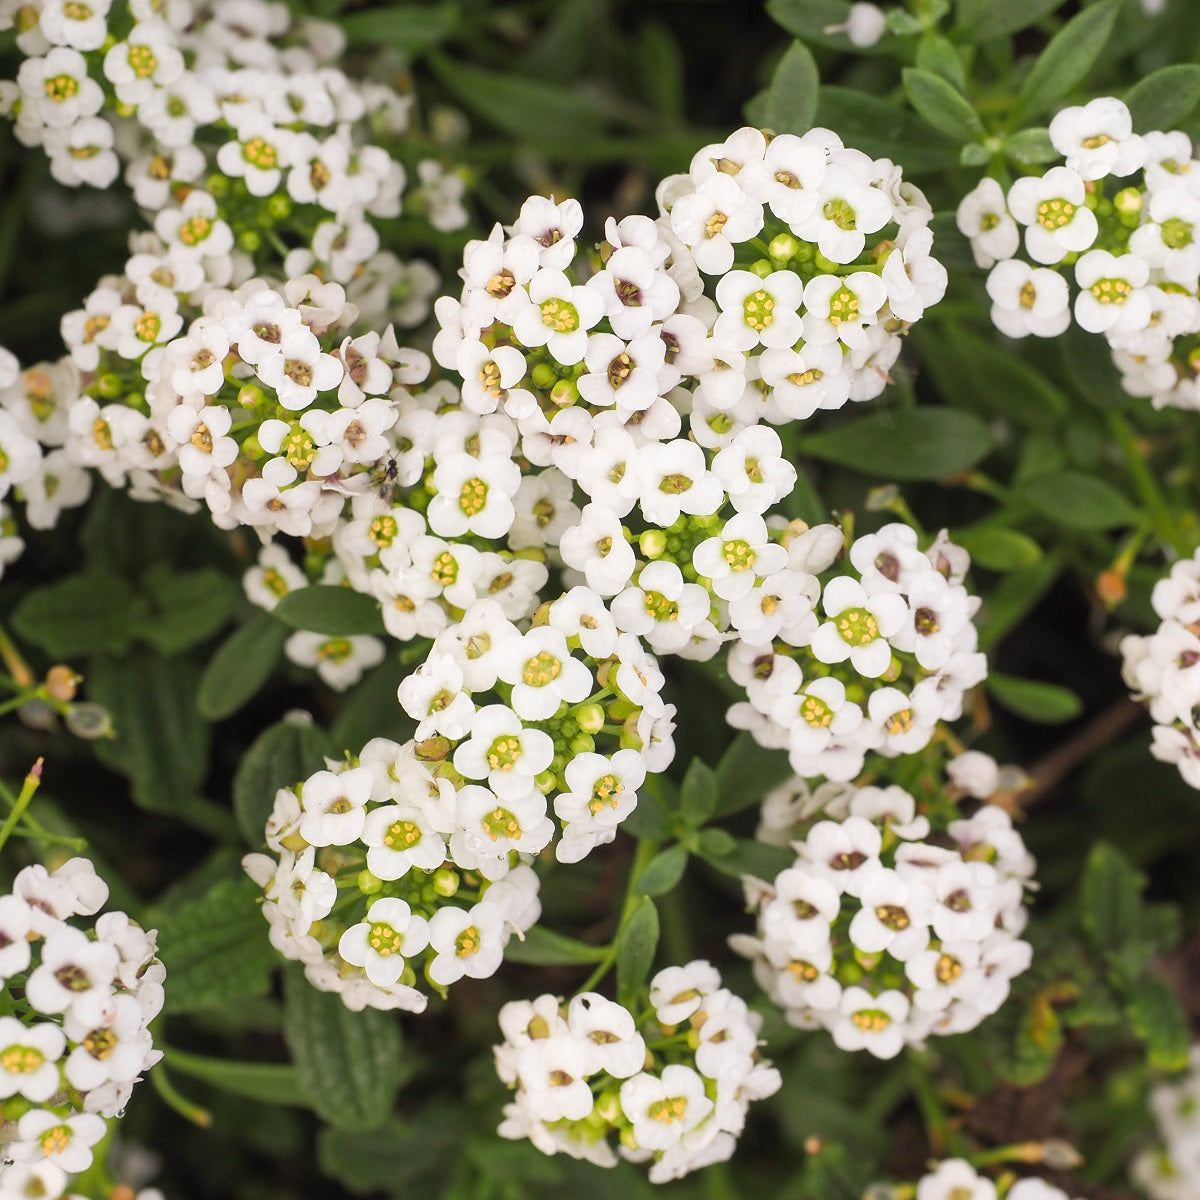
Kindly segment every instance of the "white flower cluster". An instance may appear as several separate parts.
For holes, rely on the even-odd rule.
[[[1178,1080],[1157,1085],[1150,1093],[1149,1105],[1157,1131],[1159,1145],[1138,1155],[1131,1165],[1132,1180],[1153,1200],[1193,1200],[1200,1192],[1200,1047],[1193,1047],[1190,1071]]]
[[[1200,408],[1200,356],[1195,347],[1200,328],[1200,174],[1190,135],[1180,131],[1133,134],[1129,110],[1121,100],[1107,97],[1061,111],[1048,127],[1052,143],[1065,160],[1039,176],[1021,177],[1005,193],[996,179],[986,178],[959,204],[958,228],[970,239],[977,264],[991,269],[987,282],[994,324],[1009,337],[1058,337],[1074,321],[1082,329],[1105,336],[1127,393],[1151,399],[1155,407]],[[1072,303],[1069,279],[1077,286]]]
[[[1064,1191],[1036,1176],[1017,1179],[1005,1188],[998,1189],[996,1182],[980,1173],[965,1159],[948,1159],[939,1163],[936,1169],[922,1177],[916,1185],[915,1194],[916,1200],[996,1200],[1003,1195],[1003,1200],[1071,1200]]]
[[[71,1176],[89,1169],[95,1147],[106,1134],[106,1119],[121,1116],[138,1079],[162,1057],[153,1047],[149,1024],[162,1010],[164,968],[155,956],[155,937],[120,912],[105,913],[86,931],[71,923],[74,918],[94,915],[107,902],[108,889],[88,860],[74,857],[52,872],[39,865],[23,868],[15,877],[11,893],[0,896],[0,985],[21,1002],[17,1015],[0,1016],[0,1100],[24,1110],[6,1130],[0,1153],[0,1195],[58,1198],[67,1190]]]
[[[389,139],[406,131],[411,100],[382,83],[352,80],[334,65],[345,51],[345,36],[336,25],[311,19],[296,22],[286,5],[268,0],[173,0],[169,5],[143,0],[35,0],[0,7],[0,28],[17,27],[16,43],[25,56],[15,81],[0,81],[0,109],[13,118],[16,136],[26,146],[44,146],[54,178],[68,186],[108,187],[127,163],[125,176],[139,205],[155,212],[202,181],[238,219],[243,249],[256,250],[273,221],[289,216],[293,205],[307,211],[299,224],[313,242],[379,240],[364,218],[397,216],[406,180],[404,168],[386,149],[363,141],[362,129]],[[461,177],[445,176],[433,160],[418,165],[421,186],[417,204],[437,229],[452,230],[466,224]]]
[[[437,636],[427,660],[398,687],[401,706],[417,723],[416,736],[428,761],[435,761],[453,799],[469,860],[461,864],[492,878],[504,870],[510,852],[535,855],[548,845],[556,830],[547,815],[548,805],[563,825],[555,856],[562,862],[575,862],[614,839],[618,826],[637,806],[637,791],[648,773],[664,771],[672,760],[675,708],[660,697],[665,677],[634,635],[621,633],[600,596],[581,585],[539,610],[539,620],[524,633],[507,619],[496,600],[477,600],[468,607],[462,620]]]
[[[792,814],[801,821],[790,840],[798,858],[770,884],[747,879],[747,896],[757,912],[758,936],[735,935],[730,945],[753,960],[757,980],[793,1026],[827,1029],[841,1050],[864,1050],[884,1059],[931,1036],[967,1032],[1000,1007],[1009,994],[1010,981],[1030,966],[1032,948],[1018,937],[1027,922],[1023,900],[1036,866],[1005,809],[985,803],[967,818],[957,808],[968,786],[999,784],[1001,770],[985,756],[972,752],[948,767],[952,785],[919,809],[912,795],[899,786],[867,786],[827,783],[813,795],[800,780],[768,799],[763,816],[776,830]]]
[[[648,1162],[651,1183],[667,1182],[732,1156],[752,1101],[772,1095],[780,1086],[779,1073],[758,1055],[759,1016],[749,1011],[744,1001],[723,987],[720,975],[710,963],[700,960],[660,971],[650,982],[649,998],[629,1009],[593,992],[576,995],[567,1005],[553,995],[506,1004],[498,1017],[505,1041],[494,1048],[497,1074],[517,1094],[505,1108],[500,1135],[512,1139],[527,1139],[549,1156],[560,1151],[603,1167],[615,1166],[619,1155],[634,1162]]]
[[[967,553],[940,535],[927,550],[920,549],[916,532],[905,524],[891,524],[854,540],[847,555],[851,573],[841,564],[829,575],[843,547],[839,530],[820,525],[789,542],[785,586],[766,589],[753,599],[758,619],[749,629],[743,624],[729,657],[729,675],[746,689],[747,700],[731,707],[727,720],[736,728],[749,730],[760,745],[786,750],[797,775],[847,781],[860,773],[868,752],[887,757],[917,753],[928,744],[940,722],[961,717],[964,693],[986,678],[986,658],[978,650],[973,617],[979,602],[962,585],[970,564]]]
[[[1175,764],[1184,780],[1191,786],[1200,789],[1200,550],[1191,557],[1174,563],[1168,575],[1156,583],[1151,593],[1152,606],[1162,622],[1151,636],[1127,635],[1120,643],[1125,681],[1137,698],[1147,702],[1154,723],[1151,753],[1160,761]]]

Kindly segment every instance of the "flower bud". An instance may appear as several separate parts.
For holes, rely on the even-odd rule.
[[[414,749],[417,758],[423,761],[430,762],[442,761],[449,756],[451,748],[450,740],[442,735],[435,735],[416,743]]]
[[[575,710],[575,719],[579,729],[586,734],[596,734],[601,730],[605,722],[605,715],[603,707],[597,702],[589,702]]]
[[[667,535],[660,529],[650,529],[642,533],[638,540],[639,549],[644,556],[651,559],[657,558],[663,554],[667,547]]]
[[[575,383],[570,380],[561,379],[551,388],[550,397],[552,403],[563,408],[573,406],[579,400],[579,392]]]
[[[769,254],[772,259],[781,262],[786,262],[796,255],[801,244],[792,234],[782,233],[775,236],[769,244]]]
[[[447,898],[453,897],[459,889],[461,880],[457,872],[449,867],[444,866],[437,869],[432,876],[432,885],[435,892],[440,896]]]
[[[359,891],[366,895],[373,895],[382,889],[383,881],[367,869],[362,869],[357,876],[357,884]]]
[[[68,729],[76,736],[89,740],[115,737],[115,731],[109,711],[96,703],[86,702],[70,705],[65,715],[65,721]]]
[[[99,394],[102,398],[111,400],[119,397],[123,389],[123,385],[119,376],[110,372],[101,375],[97,381],[96,387]]]

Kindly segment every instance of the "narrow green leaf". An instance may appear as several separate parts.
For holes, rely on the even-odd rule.
[[[95,653],[121,654],[131,646],[145,612],[145,604],[121,578],[101,572],[89,570],[28,592],[12,613],[12,626],[20,637],[53,657],[66,658]]]
[[[652,967],[659,938],[659,916],[653,900],[648,896],[644,896],[620,932],[616,958],[618,993],[621,998],[630,999],[646,980]]]
[[[1044,127],[1028,127],[1014,133],[1005,140],[1004,149],[1009,158],[1021,165],[1039,165],[1053,163],[1062,156],[1050,140],[1048,129]]]
[[[1080,530],[1098,531],[1133,525],[1137,519],[1136,511],[1123,494],[1110,484],[1094,476],[1069,470],[1037,476],[1025,482],[1019,490],[1019,497],[1041,514],[1057,523]]]
[[[920,116],[932,127],[961,143],[976,141],[985,134],[984,126],[971,103],[956,87],[941,76],[920,68],[908,68],[903,71],[903,86],[910,103]]]
[[[986,685],[989,692],[1003,707],[1034,723],[1055,724],[1070,721],[1081,714],[1083,707],[1080,698],[1068,689],[1041,681],[1019,678],[993,672],[988,678]]]
[[[635,44],[636,60],[642,91],[655,109],[672,120],[682,122],[686,111],[685,57],[679,41],[666,25],[658,21],[650,21],[639,30]],[[593,13],[592,5],[586,3],[582,6],[586,12]],[[583,43],[585,54],[589,42],[585,39]]]
[[[1126,94],[1125,101],[1130,110],[1135,131],[1140,133],[1177,128],[1195,109],[1200,100],[1200,66],[1195,63],[1177,63],[1163,67],[1139,80]]]
[[[1083,81],[1102,52],[1110,36],[1120,8],[1120,0],[1102,0],[1102,2],[1085,8],[1073,18],[1052,38],[1034,64],[1018,93],[1013,120],[1019,125],[1046,111]]]
[[[1114,846],[1101,842],[1092,849],[1085,867],[1080,889],[1081,923],[1095,950],[1101,955],[1117,951],[1125,944],[1137,938],[1141,927],[1141,896],[1145,879]]]
[[[777,133],[803,134],[812,127],[817,107],[819,72],[811,53],[802,41],[795,41],[784,54],[775,71],[767,92],[764,115],[768,128]]]
[[[1185,1015],[1175,994],[1165,981],[1151,975],[1136,981],[1128,1000],[1127,1012],[1132,1030],[1146,1045],[1149,1064],[1156,1069],[1167,1072],[1178,1072],[1187,1069],[1190,1053],[1190,1036]]]
[[[958,157],[955,144],[932,129],[918,117],[901,106],[854,88],[824,85],[819,91],[816,124],[837,130],[847,144],[875,157],[888,157],[905,164],[906,171],[917,173],[940,170],[953,165]]]
[[[1039,21],[1061,5],[1062,0],[958,0],[959,21],[955,33],[964,40],[976,44],[1011,35]]]
[[[967,86],[967,79],[962,57],[954,45],[950,41],[933,30],[927,30],[918,42],[916,66],[921,69],[941,77],[960,91],[965,93]]]
[[[695,828],[705,824],[715,812],[719,796],[719,787],[715,773],[701,760],[693,759],[686,770],[681,792],[681,812],[688,825]]]
[[[718,817],[725,817],[759,803],[770,790],[791,776],[791,769],[783,752],[763,748],[756,743],[750,734],[743,732],[736,736],[723,755],[716,770],[719,797],[716,812]]]
[[[435,5],[394,4],[343,14],[336,21],[352,45],[393,46],[411,53],[426,50],[443,42],[456,31],[459,16],[457,4],[443,3]]]
[[[479,68],[438,54],[430,57],[429,61],[439,79],[463,106],[489,124],[517,138],[571,141],[584,141],[601,135],[606,121],[603,105],[576,88]]]
[[[589,945],[576,939],[555,932],[540,925],[534,925],[522,939],[514,937],[505,949],[505,960],[532,965],[550,966],[595,963],[605,958],[606,947]]]
[[[952,540],[968,551],[976,564],[996,572],[1008,572],[1022,569],[1038,562],[1042,556],[1042,550],[1034,540],[1020,531],[996,526],[971,527],[952,531]]]
[[[688,857],[687,849],[680,843],[658,853],[645,867],[633,882],[633,890],[641,895],[654,896],[664,894],[672,890],[678,883],[686,868]]]
[[[255,741],[240,761],[233,781],[233,804],[239,827],[247,843],[257,847],[263,843],[265,824],[272,810],[276,793],[281,788],[293,786],[325,766],[325,757],[337,754],[335,744],[325,731],[303,715],[294,715],[266,729]]]
[[[261,891],[250,879],[220,880],[205,895],[182,905],[158,923],[158,950],[167,972],[165,987],[167,1014],[176,1014],[218,1007],[246,997],[267,994],[271,973],[279,958],[268,941],[268,926],[260,908]]]
[[[772,846],[749,838],[733,838],[731,843],[701,842],[701,854],[705,861],[722,873],[738,878],[748,876],[768,882],[795,862],[795,854],[785,847]]]
[[[309,631],[323,635],[340,637],[367,634],[383,634],[385,630],[377,601],[372,597],[344,586],[317,585],[294,590],[285,595],[273,611],[275,617],[294,629]]]
[[[207,770],[208,728],[197,713],[195,701],[200,669],[191,659],[166,659],[150,653],[139,652],[122,659],[101,655],[90,661],[87,683],[89,697],[109,710],[116,730],[115,740],[95,742],[96,752],[106,764],[131,777],[133,800],[144,808],[178,815],[182,807],[195,800]]]
[[[851,468],[870,476],[904,482],[947,478],[972,468],[989,453],[992,443],[988,428],[977,416],[953,409],[929,407],[886,411],[850,420],[837,427],[801,438],[800,453]]]
[[[260,690],[281,658],[289,630],[269,614],[259,612],[226,638],[207,663],[200,680],[197,696],[197,707],[201,716],[210,721],[220,720],[238,711]]]
[[[375,1130],[389,1118],[401,1080],[401,1037],[396,1015],[371,1009],[352,1013],[337,994],[319,991],[308,982],[299,964],[289,964],[285,972],[284,1005],[284,1035],[294,1060],[299,1086],[319,1115],[334,1127],[350,1130]]]
[[[299,1088],[295,1070],[291,1064],[248,1062],[212,1058],[170,1048],[166,1054],[166,1064],[171,1071],[205,1082],[220,1090],[271,1105],[291,1106],[305,1106],[306,1100]]]

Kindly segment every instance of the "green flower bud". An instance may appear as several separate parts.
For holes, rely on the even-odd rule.
[[[447,898],[453,897],[459,889],[461,880],[458,873],[449,867],[444,866],[437,869],[432,876],[432,886],[437,895]]]
[[[751,272],[761,278],[765,278],[775,271],[775,265],[768,259],[758,259],[749,268]]]
[[[595,734],[599,732],[605,723],[605,714],[601,704],[594,702],[590,702],[583,705],[575,711],[575,718],[578,728],[586,734]]]
[[[245,252],[252,254],[258,251],[262,244],[262,239],[259,233],[253,230],[243,230],[238,236],[237,241],[238,247]]]
[[[121,380],[118,376],[112,373],[104,373],[97,381],[97,391],[101,397],[111,400],[117,398],[121,394],[123,387]]]
[[[367,869],[362,869],[357,878],[357,886],[364,895],[372,895],[378,893],[383,888],[383,881]]]
[[[542,362],[535,365],[532,370],[531,377],[533,383],[538,389],[547,390],[552,388],[558,380],[558,375],[550,364]]]
[[[667,548],[668,542],[667,535],[661,529],[650,529],[642,533],[638,540],[639,549],[646,558],[652,559],[660,557]]]
[[[796,255],[800,248],[800,243],[794,236],[788,233],[781,233],[772,239],[769,245],[769,254],[772,259],[781,262],[786,262]]]

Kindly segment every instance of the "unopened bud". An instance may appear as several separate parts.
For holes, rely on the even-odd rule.
[[[1129,187],[1121,190],[1115,194],[1112,202],[1117,212],[1123,216],[1135,216],[1141,213],[1144,202],[1143,193],[1138,188]]]
[[[460,888],[460,878],[457,872],[450,868],[443,866],[433,873],[432,886],[438,895],[446,898],[453,897]]]
[[[769,245],[769,252],[771,259],[785,263],[798,253],[800,243],[792,234],[782,233],[773,238]]]
[[[254,230],[247,229],[242,231],[237,238],[237,244],[240,249],[247,253],[252,254],[256,252],[261,248],[262,242],[261,236]]]
[[[100,376],[96,385],[98,393],[102,398],[111,400],[116,398],[121,394],[123,387],[120,377],[112,373],[105,373]]]
[[[1104,604],[1108,607],[1113,607],[1121,602],[1127,594],[1127,585],[1125,576],[1121,571],[1110,568],[1100,573],[1096,580],[1097,593]]]
[[[383,881],[367,869],[362,869],[357,876],[357,885],[360,892],[366,895],[372,895],[377,893],[382,889]]]
[[[600,704],[595,702],[591,702],[583,705],[575,711],[575,717],[578,727],[582,732],[593,735],[600,732],[605,722],[605,715],[604,710]]]
[[[750,271],[757,276],[764,279],[775,271],[775,265],[768,259],[758,259],[750,267]]]
[[[667,536],[661,529],[651,529],[642,533],[638,540],[639,549],[646,558],[652,559],[657,558],[663,554],[667,547]]]
[[[64,702],[73,700],[78,690],[78,686],[82,681],[82,677],[71,668],[60,664],[52,667],[47,673],[44,683],[44,687],[47,694],[51,699]]]
[[[414,750],[418,759],[429,762],[442,761],[450,755],[451,743],[447,737],[440,735],[435,735],[416,743]]]
[[[570,407],[579,400],[579,392],[575,383],[570,380],[560,379],[551,389],[550,396],[551,402],[562,408]]]

